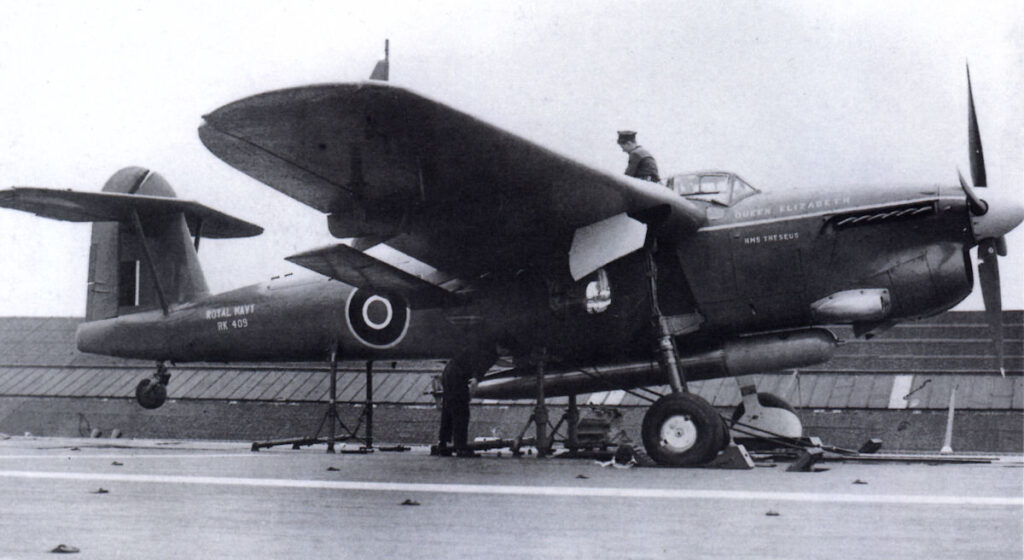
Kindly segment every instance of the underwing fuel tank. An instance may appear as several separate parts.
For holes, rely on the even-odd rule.
[[[680,363],[689,381],[770,372],[809,366],[825,362],[832,358],[839,341],[831,331],[820,327],[802,330],[760,335],[731,340],[712,350],[680,356]],[[657,363],[642,362],[555,372],[545,375],[545,395],[551,397],[667,384]],[[535,377],[529,369],[517,368],[488,376],[481,381],[473,394],[474,398],[497,399],[533,398],[537,394]]]

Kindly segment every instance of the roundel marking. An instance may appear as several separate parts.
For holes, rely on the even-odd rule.
[[[394,315],[392,306],[389,300],[378,295],[374,295],[366,299],[362,307],[362,317],[365,324],[371,328],[377,330],[385,329],[391,322]]]
[[[345,313],[346,323],[350,331],[360,343],[372,348],[385,349],[393,347],[399,343],[407,333],[410,317],[408,305],[401,297],[393,294],[368,292],[357,288],[350,294],[346,303]]]

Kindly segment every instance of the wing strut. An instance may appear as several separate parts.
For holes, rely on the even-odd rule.
[[[136,209],[132,208],[131,215],[136,233],[143,250],[147,266],[151,274],[164,316],[168,315],[169,310],[164,291],[155,265],[155,261],[148,243],[145,237],[141,220]]]
[[[195,232],[194,249],[198,253],[201,237],[202,239],[203,220],[200,216],[197,221]]]

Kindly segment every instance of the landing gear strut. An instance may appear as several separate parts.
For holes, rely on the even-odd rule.
[[[698,321],[687,321],[685,329],[677,330],[672,328],[673,319],[662,314],[659,304],[657,280],[657,269],[653,255],[654,247],[649,245],[645,250],[651,300],[653,322],[656,328],[658,360],[665,378],[673,392],[662,397],[649,408],[642,421],[642,440],[647,454],[659,464],[674,466],[698,466],[710,462],[729,442],[728,430],[718,413],[707,401],[687,391],[685,373],[679,362],[675,340],[675,336],[691,332],[699,326]]]
[[[156,372],[152,378],[144,378],[137,384],[135,393],[137,402],[145,409],[155,409],[160,407],[166,402],[167,394],[167,385],[171,376],[166,366],[163,361],[158,361]]]

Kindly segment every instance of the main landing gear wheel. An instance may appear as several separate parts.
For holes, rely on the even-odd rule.
[[[702,465],[714,459],[719,451],[728,443],[727,431],[719,414],[706,400],[690,393],[672,393],[661,398],[652,405],[643,418],[642,427],[642,439],[648,455],[659,464],[685,467]]]
[[[137,384],[135,393],[137,402],[145,409],[155,409],[160,407],[166,402],[167,394],[167,385],[170,375],[163,363],[158,363],[157,370],[153,378],[144,378]]]
[[[802,424],[795,410],[788,402],[773,394],[758,392],[757,396],[760,409],[747,414],[746,408],[742,402],[736,407],[731,417],[731,424],[741,423],[747,426],[742,426],[744,430],[749,431],[766,430],[766,436],[777,435],[793,438],[801,438],[803,434]],[[736,440],[749,448],[758,448],[757,439],[748,434],[736,432],[732,435]]]

